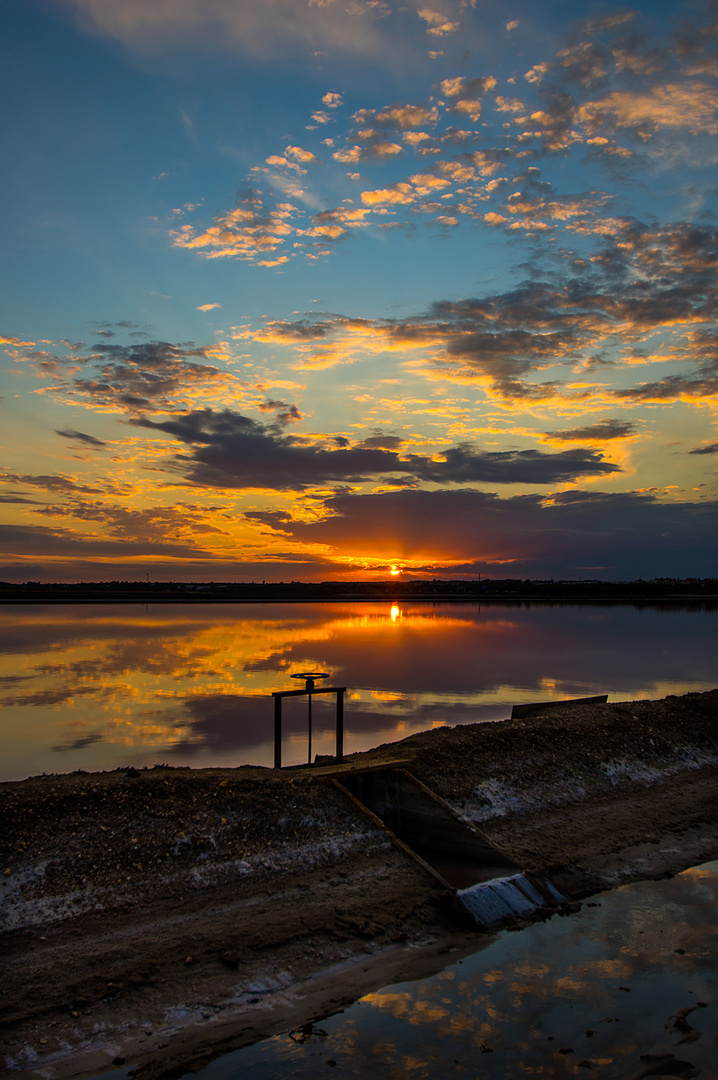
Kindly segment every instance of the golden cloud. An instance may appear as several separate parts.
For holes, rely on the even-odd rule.
[[[452,106],[452,111],[466,115],[474,122],[479,120],[481,115],[482,107],[480,102],[470,99],[460,99]]]
[[[442,14],[427,8],[418,11],[419,17],[427,23],[427,33],[436,36],[442,36],[446,34],[455,32],[459,26],[459,22],[453,22],[448,19]]]
[[[383,109],[374,114],[374,121],[380,124],[394,126],[404,130],[416,129],[428,124],[433,125],[438,121],[438,111],[436,107],[428,109],[423,106],[407,105]]]
[[[292,204],[280,203],[265,213],[252,199],[246,203],[217,217],[214,224],[202,232],[196,232],[191,225],[182,226],[180,230],[173,233],[174,246],[202,252],[206,258],[219,258],[234,257],[250,261],[257,260],[257,256],[271,254],[294,232],[294,227],[287,221],[296,209]],[[274,263],[262,262],[258,265],[278,265]]]
[[[362,160],[363,156],[363,151],[361,147],[357,145],[337,151],[332,155],[334,159],[342,163],[356,163]]]
[[[718,89],[703,83],[675,83],[655,87],[646,92],[628,91],[616,91],[599,100],[588,102],[579,108],[578,117],[592,134],[605,125],[654,129],[664,127],[684,127],[692,134],[718,134]]]
[[[398,144],[383,140],[373,144],[371,151],[372,156],[380,159],[389,158],[401,153],[403,148]]]
[[[417,197],[416,193],[408,183],[399,183],[390,188],[378,189],[371,191],[367,190],[361,193],[362,202],[369,206],[410,204],[415,202]]]

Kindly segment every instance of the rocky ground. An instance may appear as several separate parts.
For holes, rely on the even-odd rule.
[[[249,767],[229,770],[154,769],[39,777],[0,786],[4,974],[1,993],[5,1067],[18,1076],[56,1078],[87,1076],[127,1061],[141,1077],[177,1076],[217,1054],[342,1007],[371,988],[427,971],[479,946],[478,935],[452,922],[442,886],[332,785],[333,766],[276,771]],[[399,761],[527,870],[547,874],[573,899],[630,880],[663,876],[718,856],[718,691],[654,701],[569,706],[520,720],[437,729],[347,760],[347,768]]]

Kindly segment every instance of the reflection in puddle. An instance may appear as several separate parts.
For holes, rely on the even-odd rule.
[[[203,1080],[286,1080],[327,1075],[394,1080],[441,1080],[452,1076],[501,1080],[531,1076],[560,1079],[577,1076],[616,1080],[651,1076],[714,1077],[718,1072],[718,861],[688,870],[672,880],[634,884],[594,898],[577,914],[501,935],[483,950],[428,979],[396,985],[368,995],[341,1014],[220,1058],[197,1075]]]

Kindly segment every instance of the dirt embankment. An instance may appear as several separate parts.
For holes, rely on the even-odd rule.
[[[5,1066],[28,1076],[69,1077],[97,1072],[123,1060],[139,1063],[139,1076],[176,1075],[215,1054],[344,1005],[370,987],[440,964],[447,951],[477,948],[477,936],[455,926],[446,913],[442,888],[332,786],[329,768],[277,771],[248,768],[229,770],[163,769],[42,777],[1,785],[5,973],[1,997]],[[408,759],[410,770],[526,869],[547,873],[574,898],[631,879],[657,877],[718,856],[718,691],[660,701],[576,706],[521,720],[434,730],[350,759],[348,768]]]

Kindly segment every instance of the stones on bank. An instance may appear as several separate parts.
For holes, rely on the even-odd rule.
[[[282,1026],[302,986],[332,970],[341,972],[343,991],[326,999],[346,1003],[351,965],[367,972],[387,951],[404,956],[403,978],[416,943],[441,948],[470,947],[445,908],[451,867],[422,868],[422,824],[404,841],[391,839],[392,821],[373,821],[357,778],[401,770],[447,808],[447,813],[499,855],[491,881],[506,881],[518,873],[549,879],[563,895],[573,899],[630,879],[657,877],[718,856],[718,691],[653,701],[584,705],[511,721],[438,729],[348,759],[345,765],[275,771],[255,768],[197,770],[165,768],[41,777],[0,785],[4,983],[0,999],[7,1059],[32,1069],[32,1053],[48,1078],[75,1075],[56,1062],[78,1060],[80,1046],[133,1044],[138,1054],[165,1055],[160,1044],[191,1025],[226,1023],[245,1043]],[[257,1018],[271,997],[272,1021]],[[336,788],[333,778],[346,786],[352,798]]]

